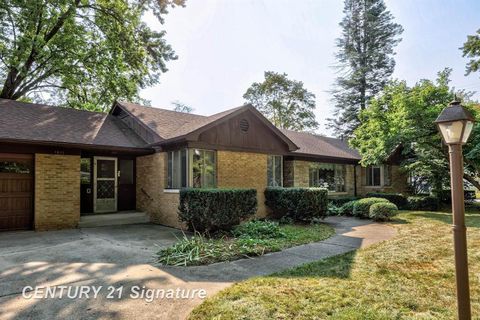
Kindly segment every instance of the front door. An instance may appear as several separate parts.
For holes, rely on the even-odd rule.
[[[117,158],[103,157],[94,157],[94,213],[100,213],[113,212],[117,211]]]

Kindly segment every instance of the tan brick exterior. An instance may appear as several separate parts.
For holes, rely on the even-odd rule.
[[[265,217],[267,214],[265,203],[264,191],[267,186],[267,155],[265,154],[241,152],[221,151],[217,151],[217,186],[220,188],[253,188],[257,190],[257,200],[258,202],[257,217]]]
[[[289,177],[286,179],[284,179],[284,187],[309,187],[309,171],[310,167],[314,162],[298,160],[289,160],[284,162],[284,177]],[[330,193],[330,196],[337,196],[354,195],[354,165],[346,165],[346,191],[339,193]]]
[[[136,162],[137,168],[136,176],[137,180],[136,191],[137,209],[145,212],[149,214],[152,222],[181,229],[183,226],[178,219],[179,193],[165,193],[167,168],[166,153],[162,152],[146,156],[138,157]]]
[[[363,196],[369,192],[394,192],[407,193],[408,191],[407,177],[400,170],[398,166],[392,166],[392,181],[391,186],[373,187],[365,186],[365,177],[366,171],[364,167],[357,165],[356,167],[357,183],[357,196]],[[284,162],[284,187],[309,187],[309,167],[313,162],[298,160],[289,160]],[[329,193],[330,197],[350,195],[355,195],[355,165],[346,165],[346,191],[339,193]]]
[[[80,217],[80,156],[73,155],[35,154],[35,213],[34,217],[35,231],[51,230],[77,227]]]
[[[166,153],[158,153],[151,155],[137,158],[137,186],[136,190],[137,205],[137,209],[146,212],[150,215],[152,222],[177,228],[185,227],[178,221],[178,216],[179,194],[165,191],[167,173],[166,162]],[[217,151],[217,188],[253,188],[257,189],[257,196],[258,204],[257,217],[263,217],[267,215],[267,210],[265,206],[264,191],[267,185],[267,155],[263,154],[239,152],[221,151]]]
[[[385,186],[373,187],[365,185],[366,181],[366,167],[357,167],[357,189],[358,195],[363,196],[370,192],[385,192],[404,193],[408,193],[407,175],[401,171],[399,166],[395,165],[391,167],[391,186]]]

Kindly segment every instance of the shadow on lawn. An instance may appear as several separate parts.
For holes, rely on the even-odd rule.
[[[345,279],[350,278],[352,268],[355,262],[355,258],[357,253],[357,250],[349,252],[318,261],[302,265],[293,269],[288,270],[270,275],[270,277],[293,278],[301,278],[306,277],[313,278],[332,278]]]
[[[441,212],[418,212],[417,215],[422,217],[439,221],[448,224],[452,224],[452,215],[451,213]],[[472,213],[467,212],[466,215],[466,223],[467,227],[471,227],[478,228],[480,227],[480,215]]]

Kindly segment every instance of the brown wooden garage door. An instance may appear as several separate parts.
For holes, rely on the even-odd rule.
[[[0,153],[0,231],[11,230],[18,230],[31,229],[33,221],[33,156],[21,154],[4,154]]]

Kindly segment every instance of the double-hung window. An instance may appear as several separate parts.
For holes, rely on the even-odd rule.
[[[310,165],[309,172],[309,187],[321,187],[326,189],[331,192],[345,192],[346,169],[345,165],[341,164],[315,163]]]
[[[187,187],[204,188],[214,188],[216,185],[216,160],[215,151],[198,149],[182,149],[180,150],[172,151],[168,152],[167,186],[168,189],[178,189]]]
[[[392,169],[390,165],[380,165],[376,166],[370,166],[366,168],[366,175],[365,182],[366,186],[376,187],[387,186],[391,186],[392,178]]]
[[[267,161],[267,182],[268,186],[273,187],[279,187],[283,186],[283,161],[282,156],[276,155],[269,155]]]
[[[167,188],[172,189],[178,189],[187,187],[188,176],[187,175],[188,171],[187,170],[188,166],[187,165],[187,149],[183,149],[179,150],[173,151],[168,152],[168,165],[167,184]]]
[[[381,186],[381,182],[382,178],[381,177],[382,173],[381,166],[370,166],[366,168],[366,186]]]

